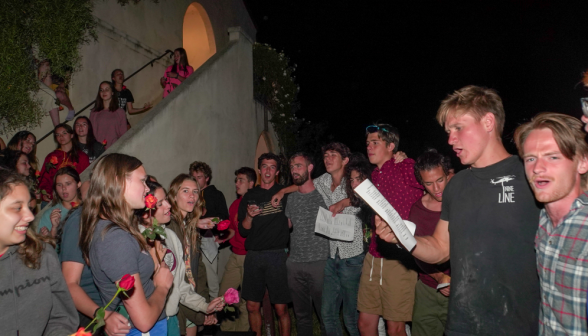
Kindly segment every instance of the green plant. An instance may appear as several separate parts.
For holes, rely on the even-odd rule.
[[[37,126],[46,111],[42,111],[29,93],[37,90],[38,86],[34,59],[50,59],[52,63],[52,73],[64,78],[69,79],[73,73],[80,70],[81,64],[80,46],[96,39],[95,27],[96,23],[92,13],[92,0],[1,0],[0,5],[0,21],[2,25],[0,32],[0,59],[3,69],[0,73],[0,128],[0,133],[6,133],[19,129]]]
[[[300,87],[294,82],[295,78],[293,75],[296,65],[292,66],[289,65],[289,59],[283,52],[279,52],[267,44],[255,43],[253,47],[254,97],[268,108],[271,112],[271,118],[270,120],[278,138],[279,145],[283,153],[287,156],[291,154],[296,145],[296,133],[304,121],[295,117],[295,112],[299,106],[297,99],[297,95]]]

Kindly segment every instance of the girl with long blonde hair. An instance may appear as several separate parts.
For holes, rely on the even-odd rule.
[[[203,204],[200,187],[195,179],[187,174],[179,174],[171,183],[167,199],[171,207],[171,221],[168,228],[175,232],[182,243],[184,251],[184,262],[186,270],[186,280],[198,294],[209,300],[209,295],[206,283],[206,272],[200,251],[200,236],[197,229],[209,229],[215,227],[210,219],[201,219]],[[195,336],[197,331],[196,326],[213,323],[215,319],[214,315],[205,315],[198,313],[181,304],[178,316],[181,333],[190,336]]]
[[[101,297],[103,303],[108,303],[117,291],[117,283],[126,273],[134,276],[134,287],[127,299],[116,298],[105,310],[112,311],[121,309],[127,312],[133,328],[128,335],[140,335],[147,332],[152,336],[167,335],[167,324],[164,308],[167,296],[173,282],[173,277],[165,262],[154,263],[154,258],[149,254],[160,253],[149,247],[133,220],[134,210],[145,208],[145,196],[149,189],[145,183],[147,175],[139,159],[124,154],[112,153],[100,158],[93,169],[87,197],[84,204],[81,221],[80,245],[84,258],[92,270],[93,278]]]

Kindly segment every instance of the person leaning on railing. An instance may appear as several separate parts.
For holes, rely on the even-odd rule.
[[[107,81],[103,81],[100,85],[95,101],[95,105],[90,114],[90,118],[93,128],[93,134],[98,141],[103,143],[106,149],[113,145],[127,130],[127,125],[126,116],[124,110],[119,107],[118,99],[114,95],[114,89],[111,82]]]
[[[182,48],[177,48],[174,52],[174,64],[168,67],[167,68],[164,75],[160,80],[160,85],[164,88],[163,99],[170,93],[193,73],[194,69],[189,65],[186,51]]]

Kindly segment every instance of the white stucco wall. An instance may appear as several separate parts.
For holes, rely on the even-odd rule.
[[[190,77],[149,113],[105,153],[115,152],[133,155],[142,161],[148,173],[157,177],[161,184],[167,187],[173,178],[180,173],[187,173],[190,163],[197,160],[207,162],[213,170],[213,184],[224,193],[229,203],[234,200],[234,171],[241,166],[251,166],[259,136],[263,130],[263,112],[257,114],[253,97],[252,64],[252,41],[240,33],[234,32],[234,39],[229,45],[212,57]],[[86,179],[89,174],[89,169],[83,174],[82,179]]]
[[[189,5],[197,1],[187,0],[160,0],[158,4],[151,1],[141,1],[137,4],[121,6],[114,0],[94,0],[94,14],[98,22],[98,41],[82,47],[82,70],[74,75],[70,87],[70,97],[75,108],[79,110],[96,98],[99,83],[104,80],[109,80],[112,69],[121,68],[127,76],[154,58],[164,53],[166,49],[174,49],[182,46],[184,14]],[[255,39],[255,29],[242,0],[197,0],[207,12],[213,29],[217,51],[222,49],[229,43],[228,28],[240,26],[248,35]],[[161,100],[162,90],[158,81],[171,61],[167,57],[146,68],[124,84],[132,91],[135,99],[135,107],[142,107],[144,103],[150,101],[156,104]],[[38,159],[42,163],[46,155],[57,147],[51,137],[38,144],[37,153]],[[31,130],[38,139],[54,128],[48,115],[40,126]],[[128,117],[134,126],[146,113]],[[65,120],[66,112],[61,112],[61,121]],[[13,134],[7,134],[6,141],[11,138]],[[83,115],[89,115],[88,109]]]

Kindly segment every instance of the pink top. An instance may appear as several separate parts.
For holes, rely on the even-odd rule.
[[[243,238],[240,234],[238,228],[238,221],[237,219],[239,206],[243,197],[240,197],[234,201],[229,208],[229,214],[230,224],[229,228],[235,231],[235,235],[229,241],[232,247],[232,252],[238,255],[246,255],[247,252],[245,248],[245,242],[246,238]]]
[[[94,135],[97,141],[103,143],[106,141],[105,148],[107,149],[119,139],[127,130],[127,122],[125,112],[123,109],[119,108],[113,112],[107,109],[100,111],[91,110],[90,118],[93,128]]]
[[[414,160],[408,158],[397,164],[392,160],[385,162],[381,169],[376,167],[372,173],[372,182],[386,199],[394,208],[403,220],[407,220],[409,216],[412,205],[423,196],[423,188],[417,181],[414,175]],[[378,258],[383,257],[377,251],[374,222],[372,220],[372,238],[369,248],[369,253]]]
[[[167,68],[164,75],[166,79],[166,83],[163,94],[163,98],[164,98],[170,93],[178,86],[182,83],[179,79],[175,78],[170,78],[168,74],[172,71],[173,65],[172,65],[168,67]],[[187,78],[194,72],[193,68],[190,66],[188,66],[184,69],[180,69],[177,71],[179,76],[181,76]],[[178,68],[182,68],[179,65]]]

